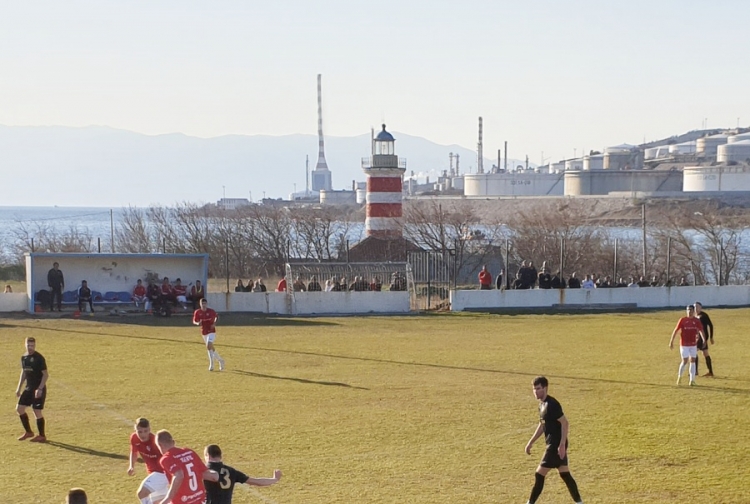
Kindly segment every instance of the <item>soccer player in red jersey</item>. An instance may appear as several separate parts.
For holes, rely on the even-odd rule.
[[[133,288],[132,298],[137,309],[142,303],[145,306],[147,299],[147,292],[146,288],[143,284],[141,279],[137,279],[137,285]]]
[[[214,348],[215,334],[215,325],[219,315],[212,309],[208,308],[207,304],[207,300],[204,298],[200,300],[200,308],[194,312],[193,319],[193,324],[201,326],[203,339],[207,349],[209,360],[209,371],[213,371],[213,365],[215,359],[218,363],[220,372],[224,370],[224,361]]]
[[[171,480],[170,486],[166,496],[162,501],[157,501],[153,504],[203,504],[207,498],[203,480],[218,481],[218,473],[208,470],[198,454],[190,448],[177,448],[172,436],[167,430],[160,430],[156,435],[156,442],[162,455],[159,463]]]
[[[677,384],[678,386],[689,358],[690,363],[689,368],[689,385],[692,386],[696,385],[695,381],[697,353],[697,346],[698,336],[705,342],[705,337],[700,319],[695,317],[695,310],[693,304],[686,307],[687,316],[680,318],[671,336],[669,344],[670,351],[673,347],[673,342],[679,329],[680,332],[680,352],[682,360],[679,366]]]
[[[169,482],[159,462],[161,453],[155,441],[155,435],[151,432],[149,421],[145,418],[137,418],[135,425],[135,432],[130,435],[130,449],[128,475],[132,477],[135,473],[134,467],[139,454],[145,463],[148,474],[138,487],[137,496],[141,504],[150,504],[165,497],[169,487]]]

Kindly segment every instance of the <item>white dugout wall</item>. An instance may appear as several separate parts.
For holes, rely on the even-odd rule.
[[[180,278],[183,284],[189,287],[199,280],[206,286],[208,271],[208,254],[124,254],[52,253],[31,253],[26,255],[27,308],[29,312],[34,312],[34,294],[40,290],[48,288],[47,275],[54,262],[58,262],[63,273],[65,284],[64,291],[76,291],[83,280],[87,280],[89,288],[98,292],[132,292],[138,279],[145,281],[148,274],[162,278],[166,275],[173,284],[176,278]]]

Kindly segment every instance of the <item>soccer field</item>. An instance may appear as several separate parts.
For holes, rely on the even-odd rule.
[[[716,346],[710,347],[717,378],[698,378],[699,387],[675,387],[679,353],[668,349],[669,336],[682,311],[581,315],[516,315],[444,314],[404,317],[359,317],[292,319],[221,315],[215,345],[228,364],[224,372],[210,372],[200,333],[187,317],[153,318],[38,319],[20,316],[0,318],[2,381],[6,390],[0,425],[0,447],[6,459],[0,478],[1,503],[62,503],[69,487],[85,487],[93,504],[138,502],[134,494],[146,471],[140,462],[134,477],[127,476],[128,439],[135,417],[150,418],[154,430],[169,429],[178,444],[201,452],[206,443],[220,444],[226,463],[254,476],[269,477],[277,467],[285,473],[279,484],[261,489],[236,488],[234,502],[275,504],[444,503],[525,503],[533,483],[533,473],[545,447],[540,439],[529,457],[523,451],[539,420],[530,380],[540,373],[550,378],[550,395],[559,399],[570,422],[570,466],[586,503],[747,503],[746,472],[750,462],[750,339],[746,330],[750,309],[713,310],[706,306],[716,327]],[[48,444],[17,442],[22,429],[14,408],[24,337],[37,337],[37,350],[47,358],[50,376],[46,409]],[[573,502],[555,471],[549,474],[540,504]]]

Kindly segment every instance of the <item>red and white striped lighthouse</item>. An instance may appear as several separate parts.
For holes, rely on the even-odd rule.
[[[372,154],[371,159],[363,159],[362,167],[367,177],[366,208],[366,235],[378,238],[389,239],[402,238],[402,181],[403,175],[406,170],[406,160],[401,160],[395,155],[394,144],[395,140],[393,136],[387,132],[384,124],[382,131],[373,139]]]

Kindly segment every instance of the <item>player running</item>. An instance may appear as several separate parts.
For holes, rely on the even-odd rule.
[[[236,483],[258,486],[269,486],[274,484],[279,481],[282,475],[280,470],[275,470],[273,478],[256,478],[250,477],[239,471],[222,463],[222,451],[218,445],[208,445],[204,451],[204,457],[209,469],[217,472],[219,476],[218,482],[213,482],[209,481],[205,482],[207,497],[206,504],[231,504],[233,490]]]
[[[207,304],[207,300],[204,298],[200,300],[200,308],[195,311],[193,317],[193,324],[201,326],[203,339],[207,349],[209,361],[209,371],[213,371],[214,367],[214,360],[218,362],[220,371],[224,371],[224,361],[214,347],[214,341],[216,336],[215,331],[215,325],[219,315],[212,309],[208,308]]]
[[[151,504],[160,500],[166,496],[169,486],[169,482],[159,462],[161,453],[155,441],[155,435],[151,432],[149,421],[145,418],[137,418],[135,425],[135,432],[130,435],[130,449],[128,475],[132,477],[135,473],[134,467],[139,454],[145,463],[148,473],[146,477],[141,483],[137,492],[137,497],[141,504]]]
[[[206,496],[204,480],[218,481],[218,474],[207,469],[198,455],[192,449],[176,447],[173,437],[167,430],[160,430],[156,435],[156,442],[162,456],[159,462],[164,471],[169,475],[171,482],[166,496],[160,501],[155,501],[154,504],[204,504]]]

